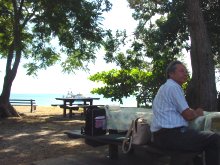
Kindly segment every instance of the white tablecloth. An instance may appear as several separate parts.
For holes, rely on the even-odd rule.
[[[107,129],[119,130],[124,131],[124,130],[128,130],[132,121],[133,120],[139,117],[142,117],[146,119],[149,123],[150,124],[151,123],[152,115],[152,110],[150,109],[145,108],[129,107],[111,106],[107,105],[105,108],[106,111],[106,115]],[[217,132],[220,132],[220,112],[204,112],[204,116],[199,117],[196,119],[190,122],[189,121],[189,126],[192,128],[199,130],[213,130]],[[211,128],[213,127],[212,122],[213,119],[217,119],[219,123],[219,128]]]
[[[120,130],[125,131],[123,130],[128,130],[132,121],[133,120],[139,117],[143,117],[143,118],[147,119],[147,121],[151,122],[152,114],[152,113],[151,109],[142,108],[132,107],[126,107],[112,106],[108,106],[106,109],[106,115],[107,125],[107,129]]]

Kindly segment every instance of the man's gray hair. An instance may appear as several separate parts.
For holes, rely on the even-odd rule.
[[[169,77],[170,79],[169,74],[175,72],[176,68],[177,63],[178,64],[182,64],[183,66],[183,63],[179,61],[174,61],[170,62],[166,69],[166,78],[169,79]]]

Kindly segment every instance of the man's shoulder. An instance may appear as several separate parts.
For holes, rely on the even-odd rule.
[[[167,79],[166,84],[173,85],[178,85],[178,83],[172,79]]]
[[[167,95],[172,95],[172,96],[177,94],[178,93],[182,91],[182,90],[181,86],[177,84],[174,80],[168,79],[166,83],[162,85],[160,91],[161,89],[161,92]]]
[[[178,83],[171,79],[168,79],[164,85],[164,86],[169,87],[177,88],[181,88],[181,87]]]

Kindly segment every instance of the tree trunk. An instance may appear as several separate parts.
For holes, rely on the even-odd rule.
[[[6,72],[6,74],[4,80],[3,88],[0,98],[0,118],[11,117],[11,116],[18,117],[20,116],[14,108],[13,105],[12,107],[9,101],[10,95],[10,94],[12,83],[14,79],[15,78],[11,78],[16,76],[14,74],[11,70],[10,72]]]
[[[200,0],[186,0],[186,4],[188,24],[190,34],[191,44],[191,51],[190,51],[192,70],[192,78],[187,90],[186,97],[189,104],[192,108],[202,107],[207,111],[217,111],[217,94],[215,80],[215,72],[213,56],[211,51],[211,47],[209,38],[207,33],[207,29],[204,20],[202,12],[200,6]]]
[[[10,103],[9,101],[11,90],[12,84],[16,76],[18,67],[20,62],[21,56],[21,51],[19,50],[15,51],[14,47],[15,48],[14,42],[13,42],[10,47],[10,48],[7,59],[6,70],[4,79],[2,92],[0,96],[0,117],[4,118],[7,117],[13,116],[16,117],[20,116]],[[11,68],[13,56],[15,53],[16,55],[16,57],[12,68]]]
[[[21,26],[20,21],[22,15],[20,10],[16,10],[19,8],[17,5],[16,1],[13,1],[13,6],[15,11],[13,26],[13,40],[10,46],[9,47],[7,59],[5,75],[4,79],[2,92],[0,98],[0,117],[8,117],[12,116],[16,117],[20,116],[10,103],[9,101],[11,90],[12,84],[16,76],[19,65],[21,59],[22,47],[22,27],[24,26]],[[21,6],[20,6],[20,9],[23,7]]]

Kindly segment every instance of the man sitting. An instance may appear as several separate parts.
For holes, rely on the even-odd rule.
[[[203,108],[192,109],[188,106],[181,85],[187,81],[187,71],[185,66],[179,61],[172,61],[168,66],[166,71],[167,75],[167,79],[166,83],[161,86],[157,94],[154,99],[153,104],[153,116],[151,124],[151,131],[153,135],[153,143],[157,146],[164,149],[191,152],[196,152],[205,151],[205,159],[206,165],[220,165],[219,156],[219,152],[220,136],[216,133],[209,131],[198,131],[188,128],[188,121],[194,120],[196,118],[203,115]]]

